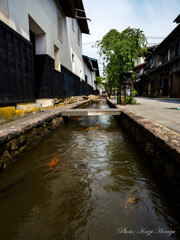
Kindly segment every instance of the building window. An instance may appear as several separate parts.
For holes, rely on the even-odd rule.
[[[85,77],[85,82],[88,83],[88,78],[86,74]]]
[[[58,37],[61,41],[62,43],[63,41],[63,24],[62,17],[59,11],[58,14]]]
[[[161,88],[164,88],[164,75],[162,73],[161,78]]]
[[[72,70],[74,74],[75,72],[75,57],[73,53],[72,55]]]
[[[171,53],[170,55],[171,52],[169,48],[168,50],[168,62],[170,59],[170,57]]]
[[[80,31],[78,27],[78,44],[80,47]]]
[[[74,20],[72,17],[72,30],[75,31],[75,27]]]
[[[165,51],[163,54],[163,63],[167,62],[168,60],[168,51]]]
[[[156,57],[154,55],[153,58],[152,67],[155,67]]]
[[[59,51],[58,46],[57,48],[54,44],[54,59],[55,69],[59,71],[60,71],[60,64]]]
[[[177,51],[177,55],[180,55],[180,41],[178,44]]]

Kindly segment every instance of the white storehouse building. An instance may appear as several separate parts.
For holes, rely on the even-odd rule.
[[[94,83],[95,79],[87,82],[85,78],[86,75],[82,53],[82,34],[89,34],[89,30],[86,16],[82,0],[1,0],[0,3],[0,103],[7,103],[21,101],[30,101],[39,98],[51,98],[55,97],[93,94],[96,89]]]
[[[89,85],[93,87],[94,90],[97,90],[96,77],[97,77],[101,76],[99,74],[99,68],[97,59],[96,59],[83,55],[84,67],[85,80]]]

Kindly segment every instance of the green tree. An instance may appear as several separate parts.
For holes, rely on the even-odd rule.
[[[97,88],[98,87],[102,87],[103,83],[103,79],[100,75],[99,77],[96,77]]]
[[[120,80],[122,80],[127,72],[132,72],[132,80],[135,79],[133,75],[134,75],[134,68],[135,62],[139,56],[144,56],[147,50],[146,45],[147,42],[144,33],[139,29],[131,28],[129,27],[120,33],[116,29],[112,29],[105,35],[101,41],[97,41],[95,47],[97,47],[99,53],[103,58],[103,72],[104,76],[108,79],[108,83],[114,88],[120,88]]]

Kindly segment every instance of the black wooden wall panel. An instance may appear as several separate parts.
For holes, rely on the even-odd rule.
[[[34,70],[32,52],[32,44],[27,40],[4,23],[0,20],[0,103],[3,104],[20,102],[27,101],[35,101],[35,91]]]
[[[62,73],[54,69],[54,59],[52,58],[48,55],[36,55],[35,60],[35,69],[36,89],[36,94],[37,98],[55,98],[65,96],[64,77]]]
[[[75,77],[73,73],[71,73],[68,69],[63,66],[61,68],[64,78],[64,82],[65,96],[75,96],[75,80],[74,82]]]
[[[93,87],[88,84],[84,80],[80,81],[80,78],[74,74],[69,70],[63,66],[61,68],[64,76],[64,80],[65,96],[78,96],[94,94],[94,92]]]

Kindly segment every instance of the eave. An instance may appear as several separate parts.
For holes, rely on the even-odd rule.
[[[90,71],[94,72],[94,70],[91,60],[90,62],[90,58],[87,56],[83,55],[83,58]]]
[[[73,18],[75,18],[75,13],[76,15],[74,3],[72,0],[58,0],[65,14],[65,16]]]
[[[78,23],[82,33],[89,34],[89,30],[86,16],[82,0],[58,0],[64,12],[66,17],[75,18],[77,19]]]
[[[85,11],[82,0],[73,0],[73,1],[75,8],[75,13],[76,11],[75,17],[77,20],[82,33],[89,34],[89,30],[87,20]]]
[[[165,50],[166,49],[175,42],[178,37],[179,40],[180,36],[180,24],[178,24],[176,28],[162,41],[156,49],[155,52],[158,54],[162,54]]]
[[[180,60],[180,56],[177,56],[177,57],[159,66],[154,68],[154,69],[150,71],[150,74],[156,72],[156,71],[160,71],[164,69],[164,68],[168,69],[166,68],[171,67],[169,66],[175,63]]]
[[[91,58],[87,56],[83,55],[83,58],[90,70],[93,72],[95,71],[96,73],[97,78],[99,76],[100,76],[98,63],[97,59]]]
[[[176,22],[177,24],[180,23],[180,13],[173,22]]]
[[[95,72],[96,70],[96,75],[97,77],[100,76],[98,63],[97,59],[92,58],[88,58],[91,60],[94,70]]]
[[[141,68],[145,65],[146,65],[146,63],[142,63],[142,64],[137,65],[133,68],[136,70],[140,69]]]

